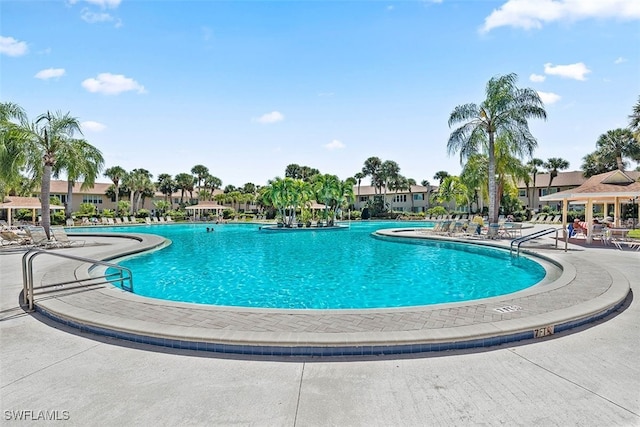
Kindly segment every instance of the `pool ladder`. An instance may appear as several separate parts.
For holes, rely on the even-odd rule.
[[[549,228],[521,237],[515,239],[511,241],[510,246],[510,255],[513,255],[514,245],[517,245],[516,249],[516,256],[519,256],[520,246],[524,243],[555,232],[555,247],[558,248],[558,232],[564,230],[561,228]],[[567,252],[568,236],[565,232],[564,240],[565,244],[564,252]]]
[[[40,255],[47,255],[92,264],[92,267],[98,265],[106,267],[104,275],[92,276],[85,279],[78,279],[49,284],[42,287],[46,288],[50,288],[54,290],[59,287],[67,285],[76,284],[82,287],[86,287],[100,285],[108,283],[113,284],[119,283],[119,288],[133,293],[133,280],[131,270],[113,263],[72,255],[54,252],[47,250],[36,248],[32,248],[23,255],[22,260],[23,288],[23,296],[24,304],[28,306],[31,312],[34,308],[34,291],[33,260]],[[118,271],[114,273],[106,274],[108,267]]]

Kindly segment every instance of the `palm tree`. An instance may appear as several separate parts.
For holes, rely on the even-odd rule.
[[[583,157],[583,162],[581,166],[584,177],[588,178],[592,176],[611,171],[616,170],[617,166],[616,159],[611,156],[607,153],[605,153],[600,150],[596,150],[594,153],[590,153]]]
[[[206,176],[209,175],[209,170],[206,166],[202,165],[196,165],[191,169],[191,173],[196,176],[198,191],[201,187],[201,183]]]
[[[23,149],[25,154],[23,166],[28,170],[32,171],[33,176],[41,178],[42,225],[47,236],[50,237],[51,218],[50,213],[50,187],[51,177],[54,172],[59,155],[70,149],[68,145],[72,144],[75,132],[82,133],[78,119],[68,113],[64,114],[57,112],[53,114],[48,112],[39,116],[34,123],[29,123],[24,115],[17,128],[13,128],[17,137],[13,138],[13,142]]]
[[[397,179],[400,172],[400,168],[397,162],[388,160],[382,163],[381,169],[381,173],[380,178],[384,187],[384,195],[383,199],[385,207],[387,204],[386,198],[387,194],[387,190],[390,182]]]
[[[364,165],[362,169],[362,175],[371,177],[371,184],[374,188],[374,191],[376,194],[381,193],[382,180],[380,179],[382,172],[382,162],[380,158],[376,157],[370,157],[364,161]]]
[[[434,175],[433,179],[438,181],[440,186],[441,184],[442,186],[443,181],[446,177],[450,176],[448,172],[444,171],[439,171]]]
[[[337,200],[340,196],[341,182],[337,176],[329,174],[317,175],[313,185],[317,201],[325,204],[325,216],[328,222],[330,221],[329,214],[329,209],[333,201]]]
[[[538,168],[544,166],[544,161],[538,158],[532,158],[527,164],[530,170],[532,177],[533,191],[530,198],[530,205],[533,209],[534,192],[536,191],[536,177],[539,172]]]
[[[546,112],[539,96],[535,90],[528,88],[521,89],[516,86],[517,75],[512,73],[504,76],[495,77],[489,80],[486,87],[486,99],[479,105],[472,103],[457,106],[451,114],[448,123],[450,127],[457,123],[464,123],[451,133],[447,146],[450,155],[459,151],[461,162],[473,154],[482,151],[488,154],[489,161],[488,168],[489,198],[489,220],[494,223],[498,221],[499,201],[497,197],[496,177],[495,142],[497,137],[502,136],[508,141],[511,151],[518,154],[523,153],[532,154],[537,142],[530,132],[528,125],[528,118],[539,118],[546,119]]]
[[[0,180],[1,184],[0,192],[10,194],[15,193],[15,190],[20,187],[23,177],[20,172],[26,163],[26,152],[23,147],[26,134],[19,123],[26,123],[27,119],[24,111],[19,105],[8,102],[6,103],[0,103]]]
[[[362,179],[365,178],[365,174],[362,172],[358,172],[354,174],[354,179],[358,180],[357,181],[357,199],[359,202],[360,196],[360,188]]]
[[[156,183],[156,188],[165,196],[165,200],[168,204],[170,209],[172,206],[171,196],[177,189],[177,185],[173,177],[169,174],[164,173],[159,175],[158,174],[158,179]]]
[[[619,128],[620,129],[610,130],[600,136],[596,143],[598,150],[615,158],[618,171],[619,170],[624,171],[626,166],[623,157],[628,157],[639,163],[640,159],[640,142],[635,139],[631,130]]]
[[[140,203],[144,195],[149,193],[149,190],[153,188],[153,184],[151,180],[153,176],[149,171],[140,168],[132,170],[123,180],[123,184],[129,188],[130,192],[130,201],[132,212],[130,213],[135,214],[139,209]]]
[[[636,140],[640,143],[640,96],[638,101],[633,108],[632,114],[629,117],[630,121],[629,128],[633,133]]]
[[[125,178],[127,173],[122,167],[118,166],[114,166],[105,170],[103,175],[108,178],[113,182],[115,189],[115,205],[118,206],[119,202],[120,185]]]
[[[82,181],[81,190],[93,188],[96,179],[102,169],[104,164],[104,160],[101,152],[86,141],[81,139],[71,139],[68,144],[64,145],[61,149],[54,170],[54,176],[58,176],[62,171],[66,171],[67,179],[67,196],[65,206],[65,214],[67,219],[71,217],[73,187],[76,182]]]
[[[478,211],[482,211],[483,204],[485,197],[488,193],[488,157],[483,154],[474,154],[469,157],[462,170],[460,176],[460,182],[466,186],[470,192],[474,192],[470,200],[476,202]]]
[[[543,167],[547,170],[550,175],[549,178],[549,182],[547,188],[547,195],[550,194],[550,191],[553,179],[558,175],[558,170],[564,170],[568,169],[570,165],[569,162],[561,158],[550,158],[544,163]]]
[[[184,204],[184,197],[185,191],[192,191],[194,183],[194,177],[187,173],[180,173],[175,176],[176,189],[181,191],[180,205]]]

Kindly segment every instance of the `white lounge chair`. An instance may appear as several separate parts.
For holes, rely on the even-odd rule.
[[[67,234],[64,228],[60,227],[52,227],[51,229],[52,233],[56,246],[61,247],[84,246],[86,242],[83,240],[71,240]]]

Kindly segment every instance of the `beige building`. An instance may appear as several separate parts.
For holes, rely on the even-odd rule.
[[[558,172],[558,175],[552,180],[550,189],[548,188],[550,177],[550,173],[540,173],[536,175],[535,188],[532,181],[528,189],[523,181],[518,182],[519,199],[523,206],[532,209],[537,212],[541,210],[543,206],[550,206],[556,210],[561,210],[561,204],[555,201],[541,201],[540,198],[547,195],[572,189],[581,185],[588,179],[583,176],[583,171],[573,171],[569,172]]]
[[[82,203],[90,203],[96,206],[99,213],[106,209],[111,210],[116,210],[115,198],[111,198],[106,195],[107,190],[114,184],[110,183],[95,183],[93,187],[85,190],[81,189],[81,183],[76,183],[73,188],[72,195],[71,208],[72,212],[78,211]],[[64,204],[66,203],[68,190],[68,185],[67,181],[59,180],[51,180],[50,192],[52,197],[57,197]],[[146,209],[152,212],[154,211],[154,202],[160,200],[165,200],[165,195],[156,191],[154,198],[146,198],[141,202],[140,209]],[[170,201],[173,209],[180,203],[181,192],[176,192],[171,196]],[[185,191],[184,201],[187,203],[191,195]],[[129,200],[127,197],[119,200]],[[198,192],[194,192],[195,197]],[[217,192],[222,192],[218,189]]]
[[[437,186],[426,187],[419,185],[412,185],[410,191],[387,191],[385,201],[391,210],[402,212],[423,212],[434,206],[429,200],[434,193],[438,190]],[[76,183],[73,188],[71,206],[71,211],[78,211],[82,203],[91,203],[97,207],[98,212],[105,210],[116,210],[115,199],[107,196],[106,193],[112,183],[96,183],[92,188],[83,190],[80,183]],[[359,189],[356,184],[353,189],[355,198],[355,210],[361,210],[367,206],[369,202],[373,202],[373,197],[377,195],[373,186],[361,185]],[[63,204],[67,201],[67,181],[59,180],[51,180],[51,196],[59,198]],[[145,198],[140,208],[154,212],[153,202],[159,200],[165,200],[165,196],[157,191],[153,198]],[[180,201],[181,192],[176,192],[171,197],[172,208],[177,207]],[[188,202],[190,197],[189,193],[185,192],[184,201]],[[257,207],[249,204],[248,209],[254,209]],[[222,193],[222,190],[215,190],[214,194]],[[197,190],[192,196],[197,197]],[[451,205],[446,207],[453,208]],[[384,197],[384,188],[382,195]]]
[[[353,190],[355,197],[354,205],[356,210],[361,210],[373,202],[376,195],[385,197],[385,203],[392,211],[407,212],[412,212],[416,213],[425,211],[432,206],[429,200],[433,193],[437,191],[437,187],[427,187],[419,185],[415,185],[411,186],[411,191],[400,191],[396,192],[387,190],[386,198],[384,192],[384,187],[381,195],[377,193],[375,187],[371,186],[355,185]]]

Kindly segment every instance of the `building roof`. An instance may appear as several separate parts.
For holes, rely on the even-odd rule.
[[[640,172],[636,171],[622,171],[617,170],[595,175],[589,178],[579,187],[544,196],[539,199],[542,201],[581,200],[594,199],[599,200],[617,198],[623,198],[636,199],[640,198]]]
[[[37,197],[29,197],[11,196],[7,196],[0,204],[0,209],[41,209],[42,205],[40,199]],[[50,207],[52,209],[64,209],[64,206],[51,204]]]
[[[552,184],[553,187],[559,187],[578,186],[582,184],[588,179],[583,176],[583,171],[572,171],[568,172],[558,172],[558,175],[553,179]],[[549,183],[550,175],[549,173],[538,173],[536,176],[536,188],[547,188]],[[518,183],[518,188],[526,188],[524,181],[520,180]],[[533,182],[531,181],[529,186],[533,187]]]
[[[377,194],[376,190],[374,186],[366,185],[361,185],[359,189],[357,185],[354,185],[353,192],[354,190],[354,195],[366,196],[373,195]],[[411,193],[425,193],[429,192],[433,193],[438,191],[438,186],[432,186],[428,187],[420,185],[411,185]],[[392,195],[396,193],[394,190],[387,189],[387,195]],[[407,193],[407,191],[400,191],[397,193]],[[384,187],[381,193],[384,194]]]

